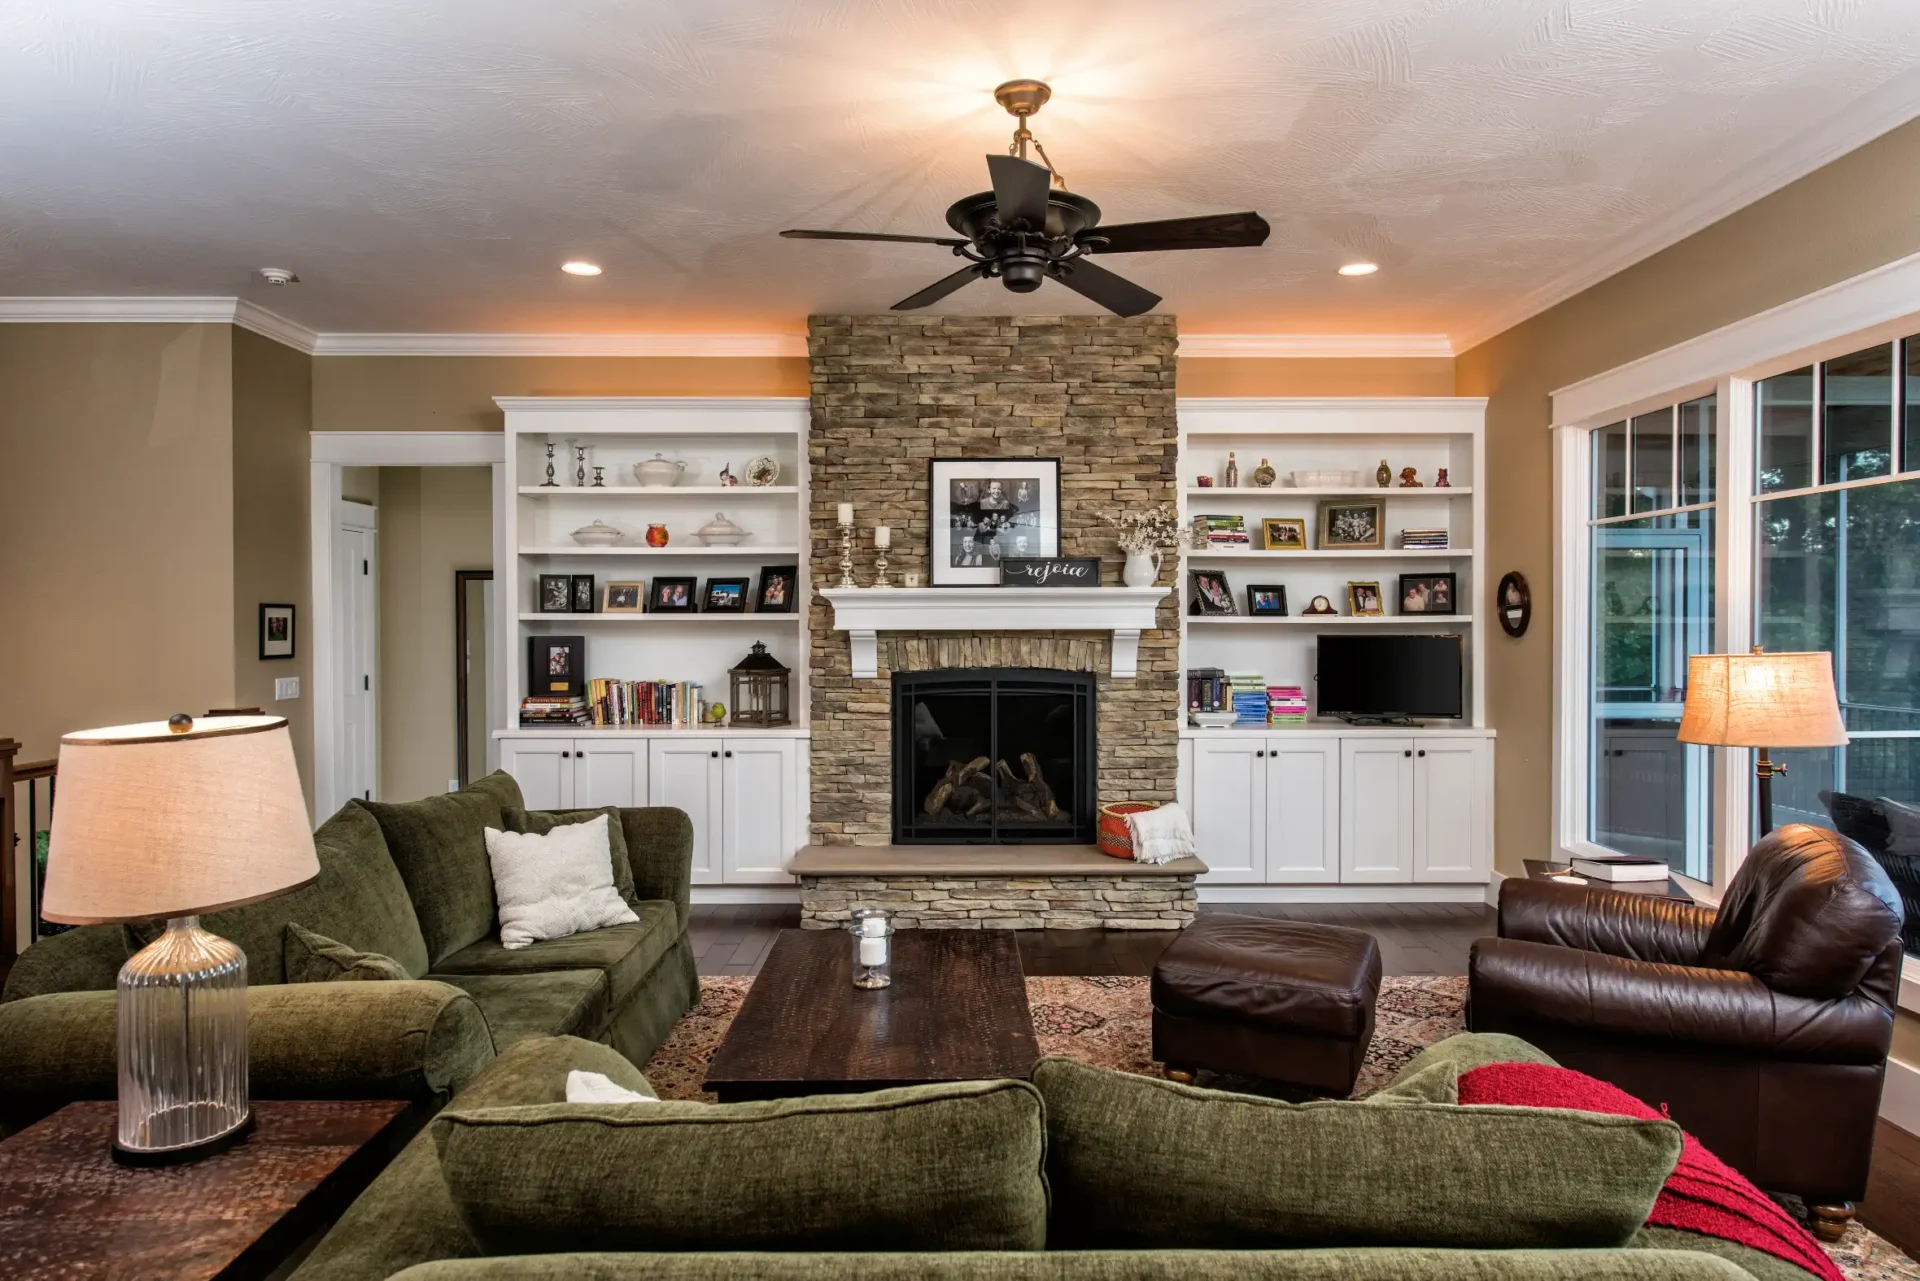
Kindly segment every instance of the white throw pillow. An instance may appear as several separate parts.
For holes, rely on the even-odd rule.
[[[503,832],[489,827],[484,833],[495,886],[502,946],[510,950],[522,949],[535,941],[554,939],[610,925],[639,920],[618,894],[613,879],[607,815],[599,815],[587,822],[560,825],[543,834]]]
[[[570,1069],[566,1083],[566,1095],[568,1103],[643,1103],[648,1104],[660,1102],[657,1098],[619,1086],[604,1074]]]

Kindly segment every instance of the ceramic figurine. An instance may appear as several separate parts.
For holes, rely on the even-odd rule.
[[[669,534],[665,524],[649,524],[645,537],[647,545],[653,547],[664,547],[668,545],[669,539]]]
[[[1450,481],[1448,475],[1448,470],[1445,466],[1438,469],[1437,479],[1434,483],[1435,487],[1450,487]]]
[[[1383,488],[1390,487],[1392,479],[1392,472],[1386,459],[1383,458],[1376,472],[1376,486]]]
[[[1226,488],[1239,487],[1239,469],[1234,453],[1230,451],[1225,470],[1223,483]]]
[[[1423,487],[1423,483],[1417,479],[1417,469],[1410,466],[1402,469],[1400,476],[1400,487],[1405,488]]]
[[[1276,470],[1272,468],[1267,459],[1263,457],[1259,465],[1252,473],[1252,481],[1255,486],[1262,488],[1272,487],[1276,481],[1277,475]]]
[[[731,473],[730,462],[723,466],[718,478],[721,487],[737,487],[740,483],[738,478]]]
[[[1214,482],[1212,476],[1199,476],[1195,478],[1196,487],[1207,488],[1213,487]]]

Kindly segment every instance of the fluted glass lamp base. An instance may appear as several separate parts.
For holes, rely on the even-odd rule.
[[[236,945],[200,928],[197,916],[171,918],[163,935],[126,962],[118,979],[118,1057],[119,1103],[115,1158],[127,1164],[160,1164],[208,1156],[242,1137],[251,1124],[247,1072],[246,958]]]

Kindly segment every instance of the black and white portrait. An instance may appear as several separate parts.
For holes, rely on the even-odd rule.
[[[930,561],[932,585],[994,585],[1000,582],[998,566],[1003,559],[1058,556],[1059,552],[1059,462],[1054,459],[955,459],[930,462]]]

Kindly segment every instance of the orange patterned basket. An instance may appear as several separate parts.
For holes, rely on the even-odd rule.
[[[1130,860],[1134,858],[1134,850],[1125,815],[1153,810],[1161,807],[1156,803],[1134,802],[1117,802],[1100,806],[1097,827],[1097,846],[1102,853],[1118,858]]]

